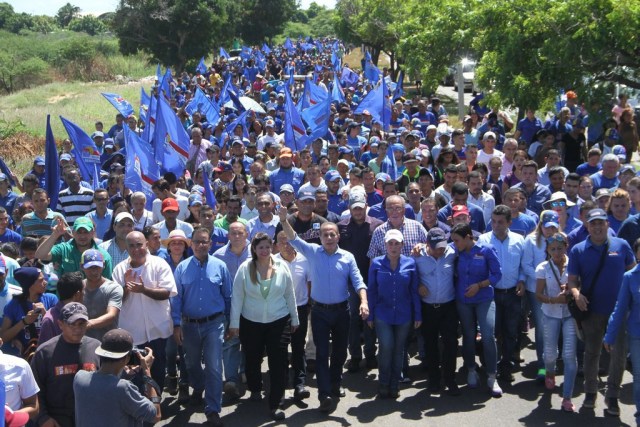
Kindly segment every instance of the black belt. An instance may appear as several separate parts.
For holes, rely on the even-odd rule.
[[[505,294],[511,292],[516,292],[516,286],[513,286],[515,287],[504,289],[493,288],[495,293]]]
[[[348,306],[348,300],[339,303],[331,304],[326,304],[315,301],[312,302],[312,307],[316,307],[325,309],[330,310],[346,309]]]
[[[183,321],[185,322],[192,323],[198,323],[198,324],[207,322],[213,320],[219,316],[223,315],[223,312],[219,312],[203,318],[195,318],[183,317]]]
[[[423,304],[431,308],[436,309],[455,303],[455,300],[453,300],[448,302],[442,303],[427,303],[423,302],[422,304]]]

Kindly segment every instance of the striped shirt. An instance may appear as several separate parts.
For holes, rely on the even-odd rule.
[[[85,188],[81,186],[77,193],[72,193],[69,188],[60,191],[56,210],[64,215],[68,224],[72,226],[74,221],[78,218],[85,215],[96,208],[93,202],[94,192],[90,189]]]
[[[30,236],[48,236],[52,234],[52,228],[54,219],[58,217],[65,218],[59,213],[48,209],[46,217],[43,219],[37,216],[34,211],[23,216],[21,227],[21,233],[23,237]]]
[[[411,256],[411,252],[415,245],[419,243],[426,243],[427,239],[427,233],[425,228],[417,221],[406,218],[404,218],[403,224],[397,229],[402,233],[404,240],[401,254],[407,256]],[[394,228],[388,220],[374,230],[367,255],[371,259],[386,254],[384,239],[385,233],[389,230]]]
[[[114,268],[120,263],[128,258],[128,253],[127,249],[121,250],[116,243],[114,238],[101,243],[98,246],[107,252],[111,256]]]

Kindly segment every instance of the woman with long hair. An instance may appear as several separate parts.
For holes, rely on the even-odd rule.
[[[562,233],[556,233],[546,239],[546,251],[549,259],[536,266],[536,297],[542,304],[544,336],[544,357],[546,373],[545,378],[545,386],[549,391],[555,388],[555,378],[556,360],[558,356],[558,340],[562,332],[562,345],[563,371],[564,375],[561,410],[568,412],[575,412],[575,405],[571,402],[577,370],[577,343],[576,324],[567,307],[567,290],[568,274],[567,269],[568,259],[567,254],[568,242],[566,236]]]
[[[622,189],[618,188],[611,195],[607,204],[606,210],[608,217],[609,227],[617,234],[622,224],[629,216],[631,206],[630,205],[630,197],[628,192]]]
[[[511,172],[504,178],[503,182],[502,193],[503,193],[509,188],[521,182],[522,172],[522,166],[528,158],[527,153],[523,150],[517,150],[514,155],[513,167]]]
[[[535,230],[525,238],[523,264],[524,271],[526,279],[525,283],[526,289],[527,303],[531,311],[533,320],[535,327],[535,346],[537,358],[537,372],[536,381],[541,384],[545,381],[546,370],[543,356],[544,346],[543,342],[544,338],[543,334],[544,328],[540,301],[536,295],[536,269],[538,265],[547,259],[546,243],[546,239],[560,231],[559,217],[556,212],[550,210],[546,210],[541,213],[539,222]]]
[[[273,242],[267,234],[260,232],[255,235],[250,244],[251,257],[240,266],[236,274],[233,287],[229,334],[234,337],[239,334],[246,359],[245,373],[251,401],[258,401],[262,399],[262,383],[261,366],[263,355],[266,349],[268,361],[270,380],[269,407],[273,420],[281,420],[285,418],[284,412],[279,409],[280,402],[284,395],[287,382],[288,346],[291,340],[291,333],[297,329],[299,322],[291,273],[285,262],[275,259],[272,254]]]

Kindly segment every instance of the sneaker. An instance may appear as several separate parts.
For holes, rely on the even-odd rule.
[[[467,385],[471,388],[477,388],[479,383],[479,377],[475,370],[470,370],[468,371],[467,380]]]
[[[333,400],[330,396],[326,396],[326,397],[320,399],[320,403],[319,410],[322,412],[328,412],[330,411],[333,404]]]
[[[585,393],[585,398],[583,402],[583,408],[592,409],[596,407],[596,398],[597,394],[595,393]]]
[[[228,382],[226,383],[225,383],[223,388],[225,396],[229,401],[234,401],[238,399],[239,399],[240,395],[238,388],[234,382]]]
[[[606,399],[606,406],[607,406],[605,410],[606,414],[611,416],[618,417],[620,416],[620,409],[618,403],[618,399],[616,398],[611,397]]]
[[[408,384],[412,383],[412,379],[410,377],[406,376],[405,376],[399,380],[399,383],[404,384]]]
[[[295,387],[294,394],[294,399],[298,401],[300,401],[310,397],[310,392],[306,389],[304,385],[299,385]]]
[[[172,376],[168,375],[167,378],[166,390],[170,395],[175,396],[178,392],[178,377],[176,376]]]
[[[503,392],[496,379],[489,377],[487,383],[492,395],[492,397],[498,398],[502,397]]]
[[[178,395],[177,400],[178,404],[183,404],[187,403],[190,399],[189,386],[185,384],[181,384],[179,387]]]
[[[350,373],[355,373],[359,372],[360,368],[361,359],[352,358],[348,363],[347,370]]]
[[[571,401],[571,399],[565,398],[562,400],[561,409],[562,411],[571,413],[575,412],[575,406]]]
[[[540,384],[541,385],[545,383],[546,375],[546,369],[544,368],[542,368],[537,371],[536,379],[536,383]]]
[[[346,396],[346,392],[344,388],[340,386],[336,385],[333,385],[331,389],[331,396],[335,397],[342,398]]]
[[[553,390],[555,387],[555,376],[548,374],[545,377],[545,388],[548,390]]]
[[[285,419],[285,414],[282,410],[278,409],[274,409],[276,410],[272,410],[270,414],[272,419],[275,421],[281,421]]]

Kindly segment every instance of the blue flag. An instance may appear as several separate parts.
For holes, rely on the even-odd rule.
[[[333,66],[334,72],[340,71],[339,70],[341,66],[341,60],[338,56],[334,50],[331,55],[331,61]]]
[[[395,89],[393,95],[393,101],[395,102],[396,100],[404,95],[403,85],[404,75],[404,71],[400,69],[397,80]]]
[[[50,199],[50,208],[54,210],[57,205],[58,199],[58,194],[60,190],[60,175],[59,158],[56,144],[50,124],[50,115],[47,115],[46,126],[45,159],[45,188]]]
[[[374,119],[382,124],[384,130],[388,129],[390,125],[391,109],[390,103],[388,97],[388,90],[386,84],[382,83],[368,93],[355,110],[354,114],[362,114],[364,110],[368,110]]]
[[[291,51],[295,50],[295,47],[289,37],[287,37],[283,45],[283,47],[289,51]]]
[[[394,152],[391,146],[390,145],[387,149],[386,155],[387,159],[391,162],[391,166],[390,166],[388,171],[387,172],[393,181],[396,181],[398,177],[396,160],[395,159]]]
[[[196,68],[196,72],[200,73],[201,74],[205,74],[207,70],[207,67],[205,63],[204,57],[202,57],[199,62],[199,63]]]
[[[249,134],[248,129],[246,123],[246,118],[250,111],[251,110],[246,110],[236,118],[233,122],[226,126],[225,130],[221,137],[222,145],[223,147],[229,142],[226,140],[233,138],[235,134],[234,131],[238,126],[242,126],[243,130],[243,138],[249,138]]]
[[[177,176],[182,176],[184,172],[189,155],[190,139],[183,126],[180,120],[165,100],[159,97],[157,105],[157,113],[156,124],[153,138],[155,150],[155,160],[161,166],[161,173],[172,172]]]
[[[252,52],[251,48],[246,46],[242,46],[240,54],[240,57],[244,60],[242,61],[247,62],[250,58],[251,60]]]
[[[169,68],[168,67],[164,75],[160,84],[158,93],[164,95],[165,99],[170,100],[172,93],[171,95],[170,83],[172,80],[172,76],[171,72]]]
[[[61,116],[59,116],[73,146],[72,152],[81,174],[84,181],[91,182],[92,178],[95,174],[94,169],[95,164],[100,165],[100,154],[93,140],[77,125]]]
[[[9,182],[12,186],[16,186],[16,183],[12,176],[12,172],[11,171],[2,158],[1,156],[0,158],[0,171],[6,175]]]
[[[145,125],[144,130],[143,128],[142,138],[145,142],[152,143],[155,129],[157,113],[157,101],[158,97],[154,94],[150,99],[148,112],[146,116]]]
[[[205,193],[205,197],[206,203],[210,206],[215,209],[216,204],[216,200],[211,186],[210,181],[208,174],[203,170],[202,169],[203,179],[203,185]]]
[[[241,103],[238,96],[239,89],[235,87],[232,83],[232,75],[233,74],[229,73],[225,76],[225,80],[223,88],[220,94],[219,106],[224,106],[227,102],[232,101],[234,106],[240,113],[246,110]]]
[[[381,76],[381,72],[370,60],[366,62],[365,66],[364,75],[367,80],[374,84],[378,82]]]
[[[265,42],[264,44],[263,42],[262,51],[265,53],[263,54],[269,55],[272,51]]]
[[[220,47],[219,52],[219,56],[224,58],[228,60],[230,59],[230,56],[223,47]]]
[[[125,168],[125,186],[133,192],[140,191],[146,195],[146,208],[150,211],[155,196],[151,188],[154,181],[160,179],[160,171],[155,159],[150,145],[139,137],[136,132],[132,131],[128,126],[124,126],[124,131],[125,143],[127,148],[127,152]]]
[[[116,110],[126,118],[134,114],[134,109],[132,105],[122,97],[120,95],[113,93],[101,93],[104,98],[113,105]]]
[[[185,111],[190,115],[197,111],[206,116],[206,121],[214,125],[217,124],[220,119],[220,112],[219,107],[208,99],[202,90],[198,87],[196,90],[196,93],[194,97],[185,108]]]
[[[320,103],[326,99],[330,98],[328,92],[327,92],[308,78],[305,79],[305,80],[303,93],[298,102],[297,106],[299,113],[310,107],[319,103]]]
[[[338,79],[337,73],[334,73],[334,79],[332,87],[332,102],[343,103],[345,102],[345,97],[342,88]]]
[[[162,79],[162,74],[161,67],[160,63],[157,64],[156,73],[156,80],[160,83]]]
[[[291,98],[290,89],[288,85],[285,91],[285,100],[284,111],[285,109],[284,138],[285,146],[289,147],[293,152],[302,150],[307,144],[306,128]]]
[[[302,117],[307,124],[307,126],[311,129],[311,133],[308,137],[307,141],[313,141],[318,138],[322,138],[326,137],[328,131],[331,112],[330,108],[331,106],[331,98],[326,96],[326,99],[312,106],[301,113]]]
[[[351,86],[355,87],[359,80],[359,75],[348,67],[344,67],[342,71],[341,77],[341,81],[346,87],[350,87]]]
[[[151,100],[150,96],[145,92],[144,87],[141,87],[141,91],[139,116],[140,120],[141,120],[146,123]]]
[[[365,55],[364,58],[366,62],[372,62],[372,58],[369,51],[365,51]]]
[[[100,171],[99,173],[100,168],[98,164],[94,163],[93,165],[92,180],[92,189],[95,191],[100,188]]]

